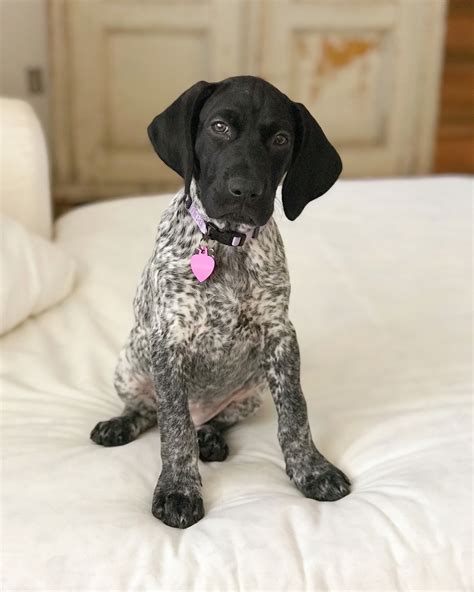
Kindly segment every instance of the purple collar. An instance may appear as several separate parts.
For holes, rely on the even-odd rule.
[[[219,242],[225,245],[237,247],[241,246],[245,243],[246,239],[255,238],[258,236],[260,230],[259,226],[251,230],[244,233],[227,230],[221,230],[215,226],[212,222],[206,221],[200,213],[195,205],[191,196],[186,195],[185,200],[185,204],[186,208],[198,227],[205,237]]]

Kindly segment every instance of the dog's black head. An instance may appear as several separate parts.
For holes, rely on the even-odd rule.
[[[184,93],[149,125],[148,134],[155,151],[165,163],[182,176],[188,193],[192,177],[196,179],[200,192],[200,198],[209,217],[230,223],[257,226],[265,224],[273,213],[275,191],[285,173],[282,195],[285,214],[292,221],[302,212],[307,203],[328,191],[337,179],[342,169],[341,159],[315,120],[303,105],[292,101],[272,85],[258,77],[240,76],[227,79],[219,83],[198,82]]]

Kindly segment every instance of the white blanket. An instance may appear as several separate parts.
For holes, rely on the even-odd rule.
[[[58,306],[26,322],[2,339],[2,483],[3,591],[61,591],[198,590],[207,591],[308,591],[471,590],[471,452],[471,203],[472,179],[447,177],[431,179],[339,182],[329,194],[309,206],[298,221],[290,223],[277,213],[287,250],[292,280],[291,316],[297,328],[302,354],[302,379],[316,445],[353,479],[353,494],[336,503],[321,503],[304,498],[287,478],[276,436],[276,415],[270,397],[258,415],[228,431],[230,457],[223,463],[201,464],[206,517],[185,531],[168,528],[150,513],[152,492],[160,471],[159,434],[154,429],[127,446],[109,449],[96,446],[87,437],[96,422],[121,412],[111,379],[118,351],[132,324],[132,298],[142,269],[152,249],[157,221],[168,200],[162,197],[133,198],[83,207],[61,218],[56,225],[57,242],[78,261],[78,281],[72,294]]]

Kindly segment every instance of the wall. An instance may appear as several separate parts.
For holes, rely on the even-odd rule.
[[[21,98],[30,102],[40,118],[47,136],[49,136],[48,87],[47,50],[47,0],[0,0],[0,95]],[[38,67],[42,69],[43,77],[43,92],[38,94],[31,92],[28,87],[27,68]]]

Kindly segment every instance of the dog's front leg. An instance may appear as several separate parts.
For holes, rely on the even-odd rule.
[[[201,494],[201,480],[198,468],[199,449],[196,431],[191,418],[188,406],[188,390],[190,381],[187,371],[186,352],[177,347],[168,347],[160,343],[153,352],[153,370],[158,408],[158,422],[160,430],[161,446],[162,470],[153,495],[152,514],[171,527],[186,528],[203,518],[204,510]]]
[[[290,321],[286,320],[266,330],[264,360],[265,370],[270,389],[276,406],[278,417],[278,436],[285,460],[287,473],[301,492],[307,497],[322,501],[332,501],[342,498],[350,492],[350,482],[343,472],[329,462],[317,449],[313,442],[308,419],[306,402],[300,384],[300,355],[295,331]]]

